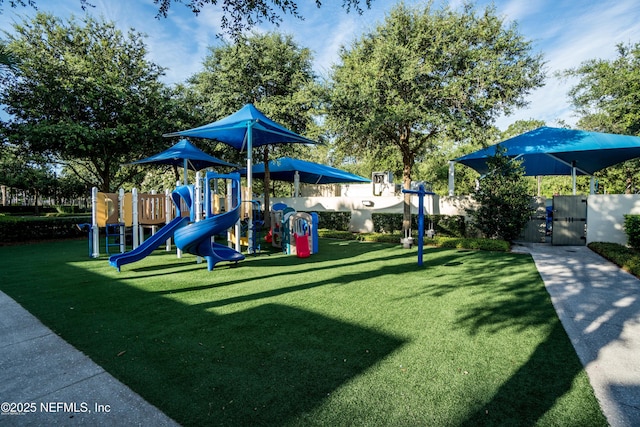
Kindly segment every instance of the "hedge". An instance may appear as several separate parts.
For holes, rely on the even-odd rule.
[[[617,243],[603,242],[592,242],[587,245],[591,250],[609,260],[635,276],[640,278],[640,252],[636,249],[624,246]]]
[[[351,218],[351,212],[339,212],[325,211],[315,212],[318,214],[319,228],[322,228],[340,231],[349,231],[350,222]]]
[[[461,238],[453,237],[437,236],[434,238],[424,238],[423,242],[424,246],[432,246],[444,248],[485,250],[489,251],[508,252],[511,247],[509,242],[502,240],[483,238]],[[375,242],[382,243],[399,244],[402,237],[402,233],[355,233],[323,229],[319,229],[319,236],[323,238],[328,238],[346,240],[354,240],[366,242]],[[412,236],[417,237],[415,231]],[[415,240],[416,245],[418,240]]]
[[[81,230],[76,224],[87,223],[87,217],[77,217],[45,218],[41,217],[27,218],[7,216],[0,216],[0,244],[5,243],[12,243],[43,240],[73,238],[87,236],[87,232]]]
[[[640,215],[624,214],[624,230],[627,235],[628,243],[632,248],[636,249],[640,249]]]
[[[463,216],[435,215],[425,215],[425,230],[429,229],[432,222],[436,235],[454,237],[465,237],[465,221]],[[387,213],[372,213],[372,219],[375,232],[382,233],[391,233],[400,232],[402,229],[403,214]],[[418,229],[417,220],[417,214],[411,214],[411,227],[414,231]]]

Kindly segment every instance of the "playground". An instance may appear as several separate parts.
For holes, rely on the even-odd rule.
[[[96,260],[87,257],[86,239],[0,248],[3,276],[0,288],[67,341],[182,425],[493,425],[498,422],[526,425],[606,425],[585,373],[559,321],[530,256],[512,253],[428,248],[423,255],[426,268],[416,266],[416,248],[405,250],[399,245],[320,239],[318,253],[304,259],[275,250],[268,256],[247,256],[236,269],[223,262],[211,273],[189,253],[177,260],[174,252],[158,251],[118,272],[107,261],[106,253]]]
[[[314,213],[298,212],[282,203],[272,206],[270,228],[262,243],[263,214],[258,200],[242,200],[239,173],[220,174],[213,172],[197,173],[195,185],[183,185],[170,192],[166,190],[164,195],[150,194],[139,194],[136,189],[129,193],[100,193],[94,187],[92,195],[92,222],[82,226],[88,229],[90,257],[99,258],[102,247],[109,257],[109,263],[120,272],[122,266],[141,261],[162,245],[168,251],[172,251],[172,238],[177,250],[178,259],[184,252],[205,258],[209,272],[220,262],[237,263],[245,258],[241,251],[244,245],[250,254],[261,252],[262,244],[269,243],[274,247],[281,248],[284,253],[305,258],[318,251],[318,216]],[[215,242],[216,236],[226,239],[227,245]],[[150,229],[150,235],[145,240],[145,228]],[[127,240],[132,242],[128,251]]]
[[[405,234],[403,245],[318,238],[318,216],[313,212],[301,212],[279,201],[265,211],[252,192],[252,144],[268,144],[272,134],[282,135],[282,128],[260,120],[248,121],[245,116],[259,114],[250,104],[232,116],[202,127],[166,136],[186,136],[207,131],[230,138],[226,142],[240,150],[247,146],[246,186],[242,188],[241,171],[226,174],[201,171],[220,159],[189,166],[187,157],[158,155],[135,162],[182,162],[185,182],[160,194],[119,191],[115,195],[92,191],[92,215],[85,240],[0,248],[5,279],[0,288],[60,336],[181,425],[542,425],[607,425],[583,367],[555,311],[531,256],[514,253],[424,247],[426,200],[433,206],[434,194],[422,185],[405,192],[418,202],[418,238]],[[282,142],[310,143],[291,133]],[[188,168],[198,171],[192,184],[187,181]],[[383,203],[363,198],[363,206]],[[271,213],[266,229],[265,212]]]

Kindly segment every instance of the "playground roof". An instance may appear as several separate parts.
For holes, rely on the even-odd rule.
[[[238,111],[220,120],[192,129],[167,134],[163,136],[180,136],[213,139],[228,144],[240,151],[249,150],[254,147],[270,144],[283,143],[301,143],[316,144],[316,142],[301,136],[268,118],[252,104],[247,104]]]
[[[369,179],[332,167],[311,162],[295,159],[288,157],[283,157],[275,160],[269,161],[270,178],[273,180],[294,182],[296,173],[298,174],[300,182],[314,184],[344,183],[355,182],[369,183]],[[253,165],[253,176],[260,178],[264,177],[265,170],[264,163]],[[241,174],[246,174],[246,168],[240,171]]]
[[[472,168],[481,174],[486,174],[488,170],[486,162],[487,158],[494,156],[498,145],[506,150],[506,156],[522,159],[526,175],[532,176],[553,175],[572,175],[573,166],[577,175],[590,175],[599,170],[640,156],[640,137],[560,128],[541,127],[506,140],[497,144],[458,158],[454,160]]]
[[[237,165],[230,163],[209,155],[196,147],[186,139],[182,139],[171,147],[164,151],[144,159],[129,163],[130,164],[155,164],[174,165],[191,169],[197,171],[212,166],[228,166],[237,167]]]

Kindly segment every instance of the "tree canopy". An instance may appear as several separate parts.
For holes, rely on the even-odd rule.
[[[244,0],[154,0],[154,3],[159,5],[158,15],[166,17],[172,3],[182,3],[197,15],[203,7],[219,5],[223,11],[221,25],[222,29],[227,31],[236,39],[245,30],[251,28],[260,23],[267,22],[278,25],[282,20],[282,15],[289,14],[298,19],[304,19],[299,11],[297,2],[292,0],[256,0],[248,2]],[[369,8],[372,0],[343,0],[343,6],[348,12],[353,9],[358,12],[362,11],[361,4],[365,3]],[[322,0],[315,0],[316,5],[319,9],[322,4]]]
[[[511,112],[513,108],[526,105],[525,96],[533,89],[542,85],[544,77],[542,56],[532,53],[531,44],[520,35],[515,26],[506,27],[492,6],[477,12],[471,4],[464,5],[460,11],[447,7],[436,10],[429,4],[421,8],[410,8],[402,4],[392,10],[384,22],[340,52],[340,63],[334,67],[327,92],[327,122],[334,134],[337,148],[343,152],[358,155],[368,152],[382,152],[389,146],[394,146],[402,167],[403,187],[409,189],[416,160],[436,151],[441,137],[450,136],[461,142],[477,134],[478,130],[490,126],[499,114]],[[409,195],[405,195],[404,225],[408,229],[410,213]]]
[[[161,137],[175,113],[172,100],[173,93],[159,81],[163,68],[146,60],[146,49],[141,35],[132,31],[125,35],[112,24],[87,18],[80,24],[73,18],[67,21],[39,12],[31,21],[14,24],[14,33],[8,34],[7,47],[20,61],[14,69],[1,75],[0,103],[5,104],[11,117],[3,128],[4,138],[30,152],[48,156],[50,161],[62,163],[104,191],[115,189],[130,177],[119,165],[152,153],[165,144]]]
[[[579,78],[579,82],[570,90],[569,95],[579,117],[578,126],[582,128],[596,131],[640,136],[640,43],[634,44],[618,44],[617,49],[617,57],[610,60],[595,59],[585,62],[578,67],[566,71],[564,75]],[[640,191],[640,160],[634,159],[617,166],[608,168],[595,174],[599,182],[599,186],[611,193],[634,193]]]
[[[208,121],[216,120],[234,112],[247,103],[252,103],[267,116],[297,133],[316,136],[317,132],[313,117],[317,94],[315,76],[312,67],[312,55],[309,49],[299,47],[291,36],[273,32],[262,34],[253,34],[237,41],[210,48],[210,54],[204,59],[203,70],[189,79],[189,89],[194,100]],[[265,146],[258,149],[263,153],[262,157],[268,173],[269,150],[289,153],[302,147],[296,146]],[[265,172],[265,206],[268,206],[269,188],[269,174]]]
[[[255,0],[251,1],[241,0],[153,0],[158,7],[157,17],[167,17],[172,4],[181,3],[197,15],[206,7],[219,6],[223,12],[221,20],[221,29],[229,33],[233,38],[238,39],[244,31],[250,29],[256,25],[265,22],[276,24],[282,23],[282,15],[289,14],[302,21],[304,17],[299,11],[297,2],[292,0]],[[348,13],[352,10],[362,14],[362,4],[369,8],[373,0],[342,0],[342,6]],[[36,8],[37,0],[8,0],[8,4],[12,7],[25,6]],[[82,10],[95,6],[88,0],[78,0]],[[318,9],[322,6],[322,0],[314,0]],[[0,0],[0,7],[2,6],[5,0]]]

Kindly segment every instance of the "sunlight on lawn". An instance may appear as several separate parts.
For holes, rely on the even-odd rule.
[[[558,320],[532,260],[527,255],[443,249],[426,249],[424,267],[417,267],[415,251],[387,244],[321,240],[320,252],[305,260],[276,253],[251,256],[234,268],[223,263],[210,272],[190,255],[178,260],[174,254],[160,251],[118,273],[104,260],[86,260],[86,248],[77,241],[38,246],[41,262],[29,269],[18,268],[34,251],[24,246],[12,251],[0,247],[0,256],[11,256],[16,262],[4,266],[7,276],[0,288],[102,366],[183,425],[219,424],[288,425],[565,425],[567,421],[584,425],[606,425],[583,370]]]

